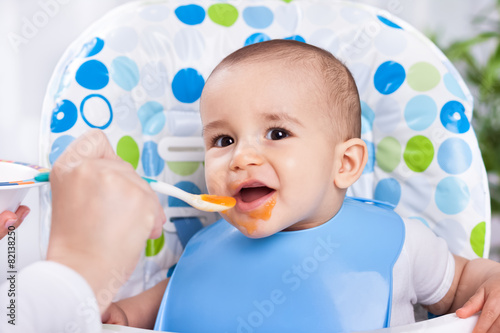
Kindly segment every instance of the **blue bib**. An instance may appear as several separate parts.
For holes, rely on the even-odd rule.
[[[247,238],[226,221],[221,220],[197,233],[188,243],[167,287],[158,315],[155,330],[192,333],[197,332],[341,332],[382,328],[388,326],[390,322],[392,291],[392,270],[404,243],[405,232],[403,220],[390,208],[384,205],[370,204],[346,197],[340,211],[329,221],[317,227],[298,231],[280,232],[265,238],[257,239]]]

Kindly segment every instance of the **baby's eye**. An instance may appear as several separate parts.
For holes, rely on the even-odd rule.
[[[220,136],[214,140],[214,146],[219,147],[225,147],[230,145],[234,143],[234,139],[228,136]]]
[[[266,139],[273,140],[280,140],[289,137],[289,132],[286,130],[279,128],[275,128],[268,130],[268,131],[266,135]]]

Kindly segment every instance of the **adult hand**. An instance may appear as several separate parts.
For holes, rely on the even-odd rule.
[[[166,219],[158,198],[147,183],[138,175],[130,164],[122,160],[115,154],[104,133],[98,130],[91,130],[73,142],[54,164],[50,177],[52,192],[52,224],[47,259],[61,263],[75,270],[87,280],[94,292],[102,314],[108,306],[121,285],[127,280],[137,263],[144,248],[147,238],[156,238],[161,235],[162,225]]]
[[[5,211],[0,214],[0,240],[7,235],[8,232],[12,230],[17,229],[24,220],[30,211],[30,209],[26,206],[19,206],[15,213],[9,211]]]

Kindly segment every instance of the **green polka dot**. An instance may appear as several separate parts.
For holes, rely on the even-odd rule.
[[[289,3],[293,0],[281,0],[287,3]]]
[[[484,221],[479,223],[473,228],[470,238],[470,243],[473,250],[477,256],[482,257],[483,257],[484,251],[485,236],[486,230],[486,224]]]
[[[433,159],[434,155],[434,148],[431,141],[425,136],[418,135],[411,138],[408,142],[405,149],[403,156],[406,164],[412,171],[417,172],[422,172],[426,170],[431,163]]]
[[[129,162],[136,170],[138,165],[140,157],[140,152],[139,148],[137,144],[132,137],[128,136],[123,136],[118,142],[116,150],[117,155],[121,157],[124,161]]]
[[[146,244],[145,255],[149,257],[157,255],[161,250],[164,246],[165,240],[163,232],[159,238],[155,239],[148,239]]]
[[[238,11],[233,5],[227,4],[221,3],[223,4],[214,4],[208,8],[208,15],[212,21],[222,26],[229,27],[235,23],[238,17]]]
[[[441,78],[439,71],[435,67],[429,63],[425,62],[418,62],[409,68],[407,75],[407,81],[410,87],[415,90],[421,92],[430,90],[438,85]]]
[[[182,176],[188,176],[193,174],[198,168],[200,164],[200,162],[167,162],[167,164],[170,170],[176,174]]]
[[[383,171],[388,172],[392,172],[399,164],[401,160],[401,154],[402,152],[401,145],[398,140],[393,137],[386,137],[381,140],[377,146],[376,153],[376,160],[377,164]]]

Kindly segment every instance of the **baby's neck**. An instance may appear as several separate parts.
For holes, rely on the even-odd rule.
[[[312,220],[300,221],[294,224],[283,230],[284,231],[296,231],[309,229],[317,227],[331,220],[338,212],[342,206],[343,202],[343,199],[341,202],[335,205],[333,205],[331,210],[329,210],[328,214],[322,217],[317,217],[316,219]]]

